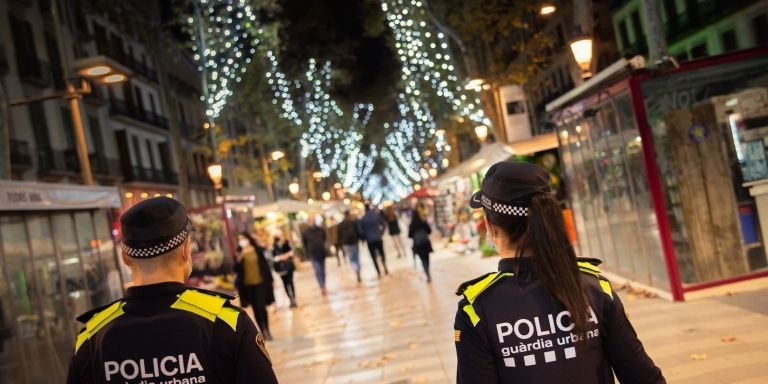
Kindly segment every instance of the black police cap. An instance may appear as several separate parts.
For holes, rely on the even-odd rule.
[[[150,258],[166,253],[182,244],[187,238],[194,227],[188,217],[184,206],[175,199],[164,197],[157,197],[141,201],[127,210],[121,217],[122,248],[126,255],[135,258]]]
[[[536,194],[550,194],[550,175],[543,167],[528,163],[505,161],[492,165],[488,170],[483,180],[480,191],[476,192],[470,199],[470,207],[475,208],[484,208],[499,213],[516,216],[528,216],[531,198]]]

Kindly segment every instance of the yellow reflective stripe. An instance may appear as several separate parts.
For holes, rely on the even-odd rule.
[[[187,311],[196,314],[213,322],[218,318],[236,331],[237,322],[240,312],[233,308],[225,307],[227,299],[193,290],[187,290],[180,295],[176,302],[171,305],[171,308]]]
[[[237,322],[240,313],[237,309],[227,307],[223,307],[217,317],[223,321],[231,327],[236,332]]]
[[[578,267],[583,270],[584,269],[586,269],[596,273],[600,273],[600,269],[596,266],[587,262],[577,262]]]
[[[605,293],[610,297],[612,298],[612,289],[611,285],[609,281],[602,278],[600,278],[599,281],[600,286]]]
[[[467,314],[469,317],[471,322],[475,327],[480,320],[479,316],[477,315],[472,305],[468,304],[463,307],[463,309]]]
[[[465,291],[464,290],[464,295],[470,303],[473,303],[476,298],[485,289],[489,286],[498,275],[500,273],[492,273],[487,276],[478,282],[467,287]]]
[[[478,296],[486,289],[504,277],[514,275],[511,273],[506,273],[495,272],[497,273],[492,273],[478,282],[469,286],[464,292],[464,295],[470,303],[473,303]]]
[[[75,347],[75,352],[77,352],[84,342],[94,335],[106,325],[110,322],[124,313],[122,308],[123,302],[118,301],[95,315],[91,319],[87,321],[85,329],[77,336]]]

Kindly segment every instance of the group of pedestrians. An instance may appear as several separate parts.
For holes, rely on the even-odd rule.
[[[333,244],[349,262],[356,276],[358,283],[362,282],[360,256],[360,242],[365,242],[373,263],[378,279],[389,274],[383,242],[385,233],[389,231],[399,258],[407,255],[401,236],[399,219],[393,207],[389,207],[382,213],[375,205],[365,204],[365,214],[359,220],[349,211],[345,211],[343,220],[333,228]],[[330,255],[328,231],[324,229],[322,216],[313,213],[309,218],[307,227],[302,231],[302,241],[305,250],[312,263],[322,295],[327,295],[326,282],[325,258]],[[412,215],[412,221],[409,227],[408,235],[413,241],[411,249],[415,257],[420,259],[427,278],[427,282],[431,282],[431,274],[429,268],[429,256],[433,251],[430,239],[431,228],[426,219],[426,210],[420,205]]]

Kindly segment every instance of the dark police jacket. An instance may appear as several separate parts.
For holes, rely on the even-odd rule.
[[[614,373],[622,384],[661,384],[666,382],[661,372],[647,355],[627,317],[620,299],[613,291],[609,282],[599,274],[597,259],[580,259],[579,265],[591,307],[585,332],[580,335],[574,333],[569,312],[553,298],[532,273],[530,258],[501,259],[498,272],[485,275],[461,285],[456,293],[462,296],[454,324],[454,339],[458,356],[457,384],[516,383],[544,383],[593,384],[614,383]]]
[[[244,311],[231,305],[228,300],[232,298],[219,293],[190,288],[180,283],[169,282],[129,288],[124,299],[89,312],[77,319],[87,324],[76,340],[75,353],[70,363],[67,383],[172,384],[223,383],[277,383],[261,334]]]

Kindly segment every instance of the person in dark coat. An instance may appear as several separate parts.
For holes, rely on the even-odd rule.
[[[361,281],[359,255],[359,242],[361,238],[361,234],[358,227],[358,222],[348,209],[344,214],[344,219],[338,226],[338,232],[339,240],[346,256],[348,257],[350,263],[355,271],[358,283],[362,282]]]
[[[398,258],[400,258],[407,253],[406,251],[401,238],[401,232],[397,212],[393,206],[388,206],[384,212],[384,217],[387,222],[388,230],[389,234],[391,237],[398,253]]]
[[[433,251],[432,245],[429,236],[431,233],[431,228],[425,219],[426,214],[423,207],[419,206],[412,216],[412,220],[409,226],[408,236],[413,240],[412,250],[420,259],[429,283],[431,282],[431,275],[429,267],[429,261],[430,255]]]
[[[279,232],[275,235],[273,247],[273,253],[274,262],[273,267],[275,271],[281,278],[286,293],[290,301],[290,308],[297,308],[295,287],[293,279],[295,268],[293,259],[294,255],[293,250],[288,240],[283,238],[283,234]]]
[[[327,293],[325,282],[325,259],[329,254],[327,243],[328,240],[326,231],[323,227],[323,219],[322,215],[312,214],[308,218],[308,224],[301,235],[303,246],[307,255],[310,259],[314,269],[316,278],[320,287],[321,292],[324,297]]]
[[[272,339],[269,329],[267,306],[274,302],[273,279],[270,268],[265,256],[263,247],[259,246],[253,236],[246,232],[242,232],[238,239],[236,271],[237,275],[235,285],[240,295],[242,307],[252,306],[257,324],[263,333],[266,341]]]
[[[360,230],[366,242],[378,276],[381,277],[381,270],[377,260],[380,258],[384,273],[388,275],[382,237],[387,225],[386,221],[378,211],[377,207],[367,204],[365,207],[366,214],[359,221]]]

